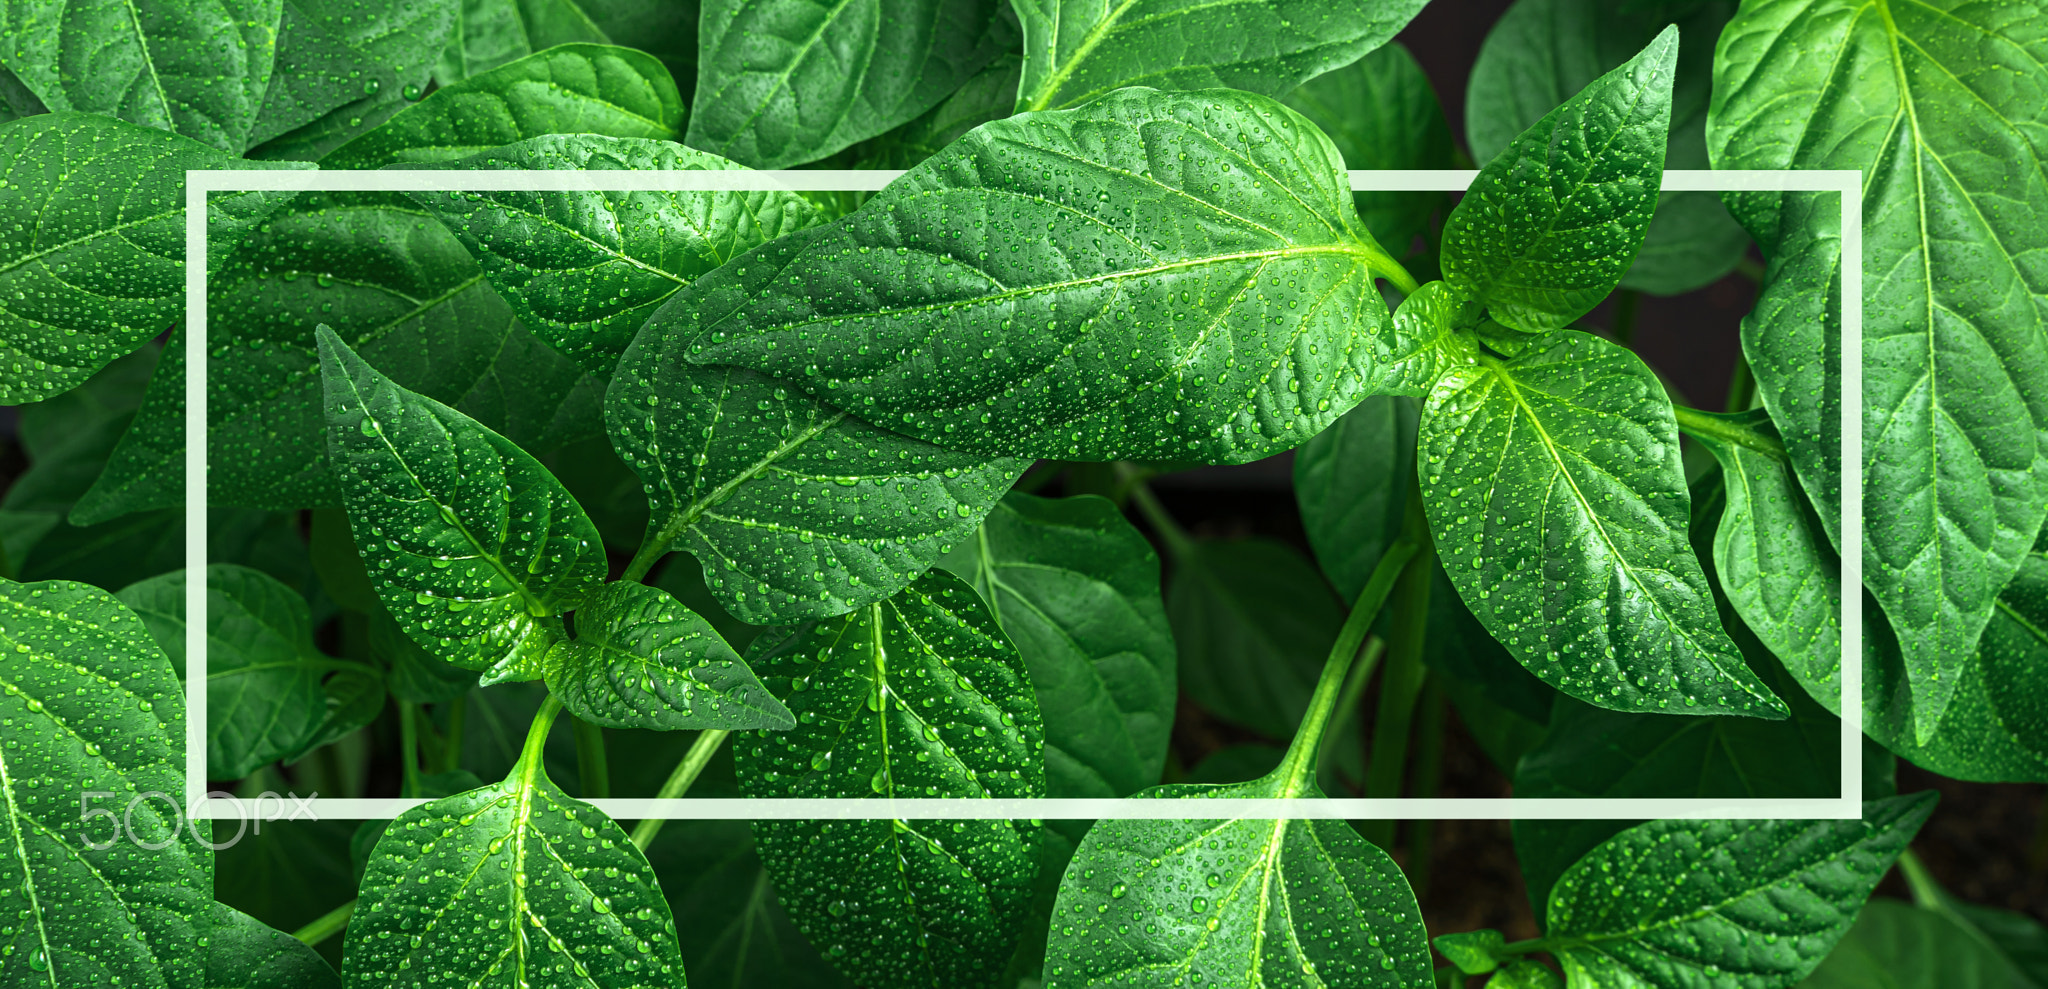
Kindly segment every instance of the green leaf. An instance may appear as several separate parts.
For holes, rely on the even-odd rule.
[[[341,989],[341,979],[313,948],[293,937],[231,907],[216,902],[205,949],[207,959],[204,989]]]
[[[743,252],[795,230],[823,222],[823,214],[794,192],[645,191],[641,192],[567,192],[413,193],[414,200],[437,215],[462,241],[528,328],[594,373],[608,375],[639,328],[658,307],[692,281]],[[740,170],[733,162],[664,141],[561,134],[542,137],[443,164],[446,168],[677,171]]]
[[[2010,985],[1999,983],[2000,989],[2041,989],[2048,984],[2048,929],[2025,914],[1963,902],[1939,885],[1916,858],[1901,861],[1901,870],[1917,904],[1943,919],[1959,933],[1998,959],[2012,974]],[[1852,930],[1851,941],[1858,936]]]
[[[1556,972],[1539,962],[1523,961],[1506,966],[1487,983],[1488,989],[1567,989],[1565,981]]]
[[[540,768],[539,745],[532,744],[505,781],[427,803],[394,819],[371,855],[359,903],[348,927],[343,972],[350,987],[389,985],[412,979],[471,985],[504,984],[546,989],[597,986],[643,989],[681,985],[685,976],[668,905],[646,860],[620,827],[594,807],[566,795]]]
[[[75,388],[20,407],[18,442],[29,461],[29,469],[14,477],[0,504],[19,512],[47,512],[60,516],[91,487],[137,411],[142,391],[160,357],[160,347],[146,342],[140,349],[111,361]]]
[[[1439,935],[1432,940],[1434,948],[1465,975],[1487,974],[1499,967],[1497,955],[1505,940],[1499,930],[1487,930]]]
[[[1283,102],[1326,132],[1350,169],[1448,169],[1454,166],[1455,150],[1443,110],[1427,76],[1404,45],[1390,41],[1351,65],[1315,77],[1282,98]],[[1430,214],[1448,201],[1444,193],[1411,191],[1358,191],[1353,194],[1359,213],[1376,240],[1398,254],[1405,254],[1416,238],[1428,234]]]
[[[1108,499],[1090,496],[1051,500],[1013,491],[991,512],[978,532],[939,564],[973,585],[1023,659],[1045,722],[1047,794],[1052,797],[1118,797],[1156,783],[1164,766],[1176,697],[1177,656],[1161,596],[1159,561],[1150,544]]]
[[[1213,714],[1280,742],[1290,738],[1305,712],[1330,646],[1345,616],[1342,604],[1300,552],[1275,540],[1197,541],[1178,563],[1167,597],[1167,611],[1180,652],[1181,689]]]
[[[0,717],[7,719],[7,743],[0,751],[0,877],[0,888],[8,891],[10,957],[0,958],[0,972],[12,985],[87,985],[115,980],[146,989],[199,989],[206,960],[200,941],[211,912],[211,858],[196,829],[183,828],[185,733],[182,696],[172,669],[139,620],[108,593],[85,585],[58,581],[29,584],[0,581]]]
[[[1171,90],[1236,89],[1277,96],[1313,77],[1354,62],[1392,38],[1421,8],[1424,0],[1381,0],[1352,4],[1331,4],[1307,0],[1256,0],[1227,4],[1188,4],[1167,0],[1128,0],[1114,5],[1097,0],[1012,0],[1024,30],[1024,67],[1018,110],[1067,109],[1129,85]]]
[[[441,658],[415,642],[382,605],[375,605],[369,613],[369,642],[372,655],[386,668],[390,692],[395,699],[418,704],[440,703],[454,700],[478,685],[478,672]],[[355,557],[353,539],[345,530],[350,556]]]
[[[459,0],[382,0],[369,8],[355,0],[285,0],[277,40],[278,64],[287,70],[274,72],[251,141],[262,142],[248,152],[251,158],[274,160],[317,160],[338,146],[375,127],[420,98],[429,82],[434,59],[451,37]]]
[[[314,326],[325,322],[398,384],[448,404],[532,450],[550,449],[595,431],[600,383],[525,331],[459,242],[424,210],[389,194],[304,194],[243,240],[240,252],[210,273],[209,330],[215,363],[207,376],[209,499],[217,503],[282,509],[339,504],[340,493],[326,465],[324,445],[300,441],[323,426]],[[73,511],[78,520],[92,522],[184,502],[185,342],[175,333],[136,420],[100,481]]]
[[[48,107],[22,84],[20,78],[0,64],[0,123],[9,123],[19,118],[51,112]]]
[[[1297,450],[1293,472],[1295,495],[1307,537],[1321,570],[1343,599],[1355,599],[1375,566],[1401,530],[1414,463],[1419,404],[1403,396],[1375,396],[1366,399]]]
[[[558,133],[586,133],[617,137],[673,139],[680,129],[684,110],[673,80],[659,60],[635,49],[577,43],[549,49],[442,88],[373,129],[321,157],[323,168],[375,168],[390,164],[445,161],[465,157],[535,136]]]
[[[209,779],[237,780],[274,761],[293,761],[322,743],[366,725],[382,709],[383,685],[377,669],[327,656],[314,647],[309,607],[297,592],[258,570],[230,564],[207,566],[206,686],[208,691],[207,764]],[[180,669],[185,661],[187,571],[180,570],[124,588],[117,597],[141,617],[160,647]],[[366,688],[374,691],[375,704],[359,703]]]
[[[549,689],[571,713],[588,722],[613,728],[696,729],[784,729],[796,724],[786,707],[767,692],[744,661],[706,621],[662,590],[630,582],[607,584],[577,612],[576,639],[557,643],[544,661]]]
[[[1091,986],[1236,985],[1289,989],[1329,986],[1377,986],[1424,989],[1434,986],[1427,937],[1413,894],[1395,861],[1342,820],[1263,820],[1238,818],[1175,820],[1114,819],[1098,822],[1088,833],[1062,883],[1046,965],[1047,989]],[[1160,786],[1139,795],[1158,799],[1322,797],[1312,781],[1284,766],[1258,781],[1224,786]]]
[[[780,989],[850,989],[852,984],[831,967],[791,920],[757,854],[747,821],[670,821],[662,839],[648,853],[674,911],[691,987],[695,989],[753,989],[767,985]]]
[[[2048,118],[2030,93],[2048,85],[2048,42],[2030,27],[2048,12],[2034,2],[1978,7],[1952,4],[1862,6],[1840,0],[1775,0],[1747,4],[1728,26],[1718,51],[1708,137],[1716,168],[1860,169],[1863,174],[1863,409],[1865,581],[1898,633],[1913,701],[1915,741],[1931,744],[1997,600],[2048,515],[2048,302],[2048,275],[2030,260],[2048,245]],[[1729,199],[1768,257],[1761,299],[1743,327],[1744,349],[1800,479],[1832,537],[1840,509],[1840,222],[1836,195],[1747,193]]]
[[[1447,679],[1448,694],[1464,716],[1467,725],[1490,755],[1506,751],[1490,742],[1509,743],[1519,738],[1533,742],[1532,734],[1540,738],[1559,693],[1522,666],[1492,635],[1464,603],[1441,566],[1436,567],[1429,603],[1430,613],[1424,647],[1424,663]],[[1474,699],[1492,711],[1483,725],[1469,715],[1480,709]],[[1517,759],[1506,759],[1499,762],[1511,775]]]
[[[767,684],[798,716],[794,730],[745,736],[735,751],[741,786],[749,797],[1041,797],[1046,793],[1042,725],[1025,664],[971,587],[949,574],[934,570],[895,596],[842,617],[765,633],[748,657]],[[857,983],[937,989],[988,985],[1015,949],[1035,870],[1037,825],[1026,821],[756,821],[760,855],[801,930]]]
[[[644,484],[651,514],[644,554],[685,547],[702,563],[705,582],[724,609],[744,622],[764,624],[828,617],[871,604],[900,590],[952,548],[970,539],[981,519],[1029,464],[1025,461],[960,453],[891,432],[806,396],[793,386],[745,369],[693,365],[685,354],[705,323],[713,323],[771,282],[786,280],[783,247],[809,231],[771,243],[695,281],[651,318],[622,359],[606,399],[606,418],[615,448]]]
[[[1633,58],[1595,80],[1541,118],[1485,164],[1445,223],[1442,259],[1445,281],[1462,295],[1486,306],[1492,319],[1513,330],[1537,334],[1563,327],[1587,313],[1613,290],[1642,246],[1661,182],[1672,103],[1672,81],[1678,50],[1678,32],[1668,26]]]
[[[575,0],[461,0],[456,32],[436,64],[435,77],[440,84],[449,85],[526,56],[559,45],[578,43],[608,45],[614,42]]]
[[[0,130],[0,160],[8,161],[7,185],[0,189],[0,228],[16,232],[0,249],[0,405],[33,402],[76,387],[109,361],[134,351],[169,328],[182,313],[184,301],[184,188],[186,171],[261,166],[239,161],[196,141],[94,114],[65,112],[25,118]],[[214,199],[209,218],[209,242],[231,243],[288,194],[239,193]]]
[[[1574,330],[1539,338],[1522,356],[1506,361],[1471,349],[1466,363],[1454,364],[1437,383],[1423,411],[1418,446],[1429,453],[1422,471],[1422,492],[1443,566],[1466,604],[1527,669],[1567,694],[1609,709],[1784,717],[1787,708],[1750,670],[1719,624],[1708,584],[1686,538],[1689,506],[1672,408],[1654,374],[1628,350]]]
[[[442,404],[399,387],[352,352],[332,330],[319,329],[328,451],[341,484],[358,550],[369,564],[380,600],[413,639],[450,662],[485,671],[485,682],[539,678],[538,660],[559,634],[559,622],[542,620],[579,607],[604,580],[607,567],[597,533],[575,501],[543,467],[509,441]]]
[[[725,611],[705,583],[703,568],[686,553],[679,558],[673,558],[657,572],[649,583],[671,594],[685,606],[698,613],[736,650],[744,653],[764,629],[740,621]],[[637,482],[634,493],[638,496]]]
[[[1235,464],[1303,443],[1370,392],[1375,358],[1359,341],[1384,327],[1387,316],[1372,279],[1392,263],[1359,222],[1336,150],[1313,126],[1273,100],[1236,92],[1181,94],[1133,89],[1070,111],[1024,115],[985,124],[895,182],[844,220],[782,240],[763,252],[776,269],[804,272],[799,285],[776,277],[705,325],[689,359],[756,369],[902,431],[969,452],[1085,460],[1178,459]]]
[[[0,61],[51,110],[105,114],[150,128],[178,133],[234,157],[246,148],[259,107],[271,82],[282,0],[217,0],[195,3],[178,0],[138,0],[123,4],[71,4],[50,0],[8,0],[0,5],[0,34],[10,42],[0,48]]]
[[[1742,619],[1803,684],[1835,682],[1841,660],[1841,584],[1838,558],[1793,475],[1791,466],[1765,411],[1707,419],[1708,427],[1721,418],[1737,427],[1717,436],[1698,429],[1692,435],[1720,461],[1725,481],[1726,502],[1714,540],[1714,559],[1721,586]]]
[[[1850,931],[1811,975],[1797,985],[1802,989],[2016,989],[2025,985],[2004,959],[1940,913],[1890,899],[1877,898],[1867,902]]]
[[[701,13],[697,86],[686,144],[758,168],[781,168],[816,160],[898,126],[936,106],[1017,41],[1017,28],[997,0],[865,0],[827,5],[776,0],[707,0]]]
[[[1634,827],[1596,848],[1568,871],[1551,893],[1547,939],[1570,984],[1667,989],[1715,981],[1741,989],[1789,986],[1812,970],[1847,931],[1864,901],[1934,807],[1933,793],[1868,802],[1859,821],[1658,821]]]
[[[1673,80],[1670,128],[1664,167],[1672,169],[1709,168],[1704,129],[1710,93],[1712,48],[1735,5],[1724,0],[1693,4],[1690,10],[1670,11],[1653,7],[1620,9],[1594,0],[1519,0],[1500,17],[1481,48],[1467,90],[1466,131],[1475,159],[1487,162],[1529,126],[1604,73],[1628,61],[1670,21],[1677,20],[1681,41]],[[1703,287],[1730,272],[1749,245],[1748,236],[1711,192],[1662,193],[1641,249],[1619,286],[1657,294],[1676,294]]]
[[[970,79],[938,105],[914,119],[867,142],[862,147],[862,168],[908,169],[931,157],[979,125],[1012,115],[1023,60],[1016,53],[1005,53]]]

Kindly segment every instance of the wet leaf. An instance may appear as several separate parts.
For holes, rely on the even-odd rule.
[[[1044,797],[1043,729],[1025,665],[971,587],[949,574],[935,570],[892,597],[838,618],[765,633],[748,656],[768,687],[796,713],[797,728],[746,736],[735,749],[741,787],[751,798]],[[855,983],[939,989],[990,985],[1016,946],[1033,883],[1038,826],[1024,821],[756,821],[759,853],[799,928]]]
[[[317,160],[334,148],[375,127],[419,99],[428,83],[435,57],[452,35],[460,0],[382,0],[372,5],[353,0],[285,0],[277,38],[278,70],[274,72],[251,140],[262,142],[248,152],[251,158],[274,160]]]
[[[554,46],[575,43],[609,45],[615,41],[592,20],[586,4],[572,0],[462,0],[457,29],[436,64],[435,79],[442,85],[448,85]]]
[[[1414,468],[1419,403],[1402,396],[1375,396],[1366,399],[1296,451],[1293,473],[1294,491],[1306,534],[1319,566],[1343,600],[1356,599],[1378,561],[1400,532]]]
[[[1406,47],[1391,41],[1350,65],[1319,75],[1282,97],[1282,101],[1326,132],[1350,169],[1448,169],[1454,167],[1454,146],[1443,110],[1427,76]],[[1354,192],[1354,201],[1365,224],[1377,241],[1396,254],[1405,255],[1416,238],[1428,233],[1431,213],[1449,201],[1442,192],[1365,190]]]
[[[1022,59],[1014,53],[1005,53],[970,79],[938,105],[918,117],[863,144],[862,168],[908,169],[940,151],[979,125],[1009,116],[1015,104]]]
[[[696,729],[781,729],[796,724],[786,707],[764,689],[749,667],[708,622],[661,590],[626,581],[607,585],[578,610],[575,639],[557,643],[544,661],[549,689],[571,713],[588,722],[613,728]]]
[[[207,960],[204,989],[341,989],[341,979],[316,951],[293,937],[233,908],[216,903],[204,950]]]
[[[852,984],[831,967],[791,920],[757,854],[747,821],[671,821],[648,853],[673,909],[692,989],[752,989],[759,985],[779,989],[851,989]]]

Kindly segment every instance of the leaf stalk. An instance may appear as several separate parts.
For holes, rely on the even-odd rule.
[[[684,796],[730,733],[728,730],[710,729],[701,732],[683,758],[657,793],[656,799],[672,799]],[[637,823],[630,836],[632,842],[644,853],[666,823],[663,818],[648,818]]]

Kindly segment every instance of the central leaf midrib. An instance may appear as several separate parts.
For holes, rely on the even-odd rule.
[[[36,878],[25,848],[22,823],[25,818],[15,798],[14,785],[5,750],[0,748],[0,795],[4,795],[13,843],[14,856],[23,873],[23,888],[28,900],[29,911],[34,920],[43,957],[51,962],[45,967],[50,989],[60,989],[57,979],[57,966],[51,956],[49,936],[44,924],[44,913],[39,901]]]

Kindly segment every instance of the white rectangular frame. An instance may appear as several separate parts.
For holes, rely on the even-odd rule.
[[[588,801],[615,819],[1210,819],[1220,817],[1314,819],[1860,819],[1862,607],[1862,474],[1852,468],[1842,472],[1841,567],[1841,775],[1839,796],[1832,798],[1409,798],[1220,799],[1198,803],[1134,799],[604,798]],[[253,191],[878,191],[903,173],[891,170],[704,171],[394,170],[351,171],[194,170],[186,172],[186,358],[187,438],[206,436],[207,207],[209,193]],[[1663,191],[1832,191],[1841,197],[1842,356],[1842,463],[1861,464],[1862,317],[1862,176],[1858,170],[1666,170]],[[193,818],[249,816],[242,802],[205,794],[207,702],[206,683],[206,583],[187,581],[187,805]],[[1477,170],[1351,170],[1354,191],[1462,191],[1478,176]],[[207,550],[206,443],[186,443],[186,559],[203,568]],[[428,801],[421,798],[315,798],[300,804],[320,819],[389,819]]]

